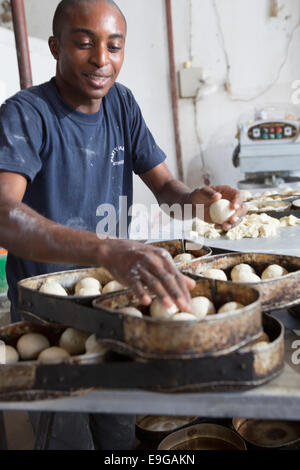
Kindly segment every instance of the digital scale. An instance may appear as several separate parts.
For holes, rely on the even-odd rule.
[[[293,172],[300,171],[300,112],[295,106],[292,110],[282,109],[277,105],[273,105],[268,108],[256,111],[254,119],[246,120],[241,119],[238,125],[238,129],[237,138],[239,143],[234,152],[233,157],[233,163],[235,167],[240,167],[240,169],[245,175],[245,180],[239,182],[237,186],[241,189],[246,189],[262,187],[274,187],[280,184],[300,181],[300,177],[292,176]],[[294,108],[296,108],[298,115],[295,112]]]

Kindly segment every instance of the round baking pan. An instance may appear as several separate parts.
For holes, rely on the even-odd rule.
[[[110,273],[104,268],[100,267],[98,268],[77,269],[75,270],[65,271],[48,274],[25,279],[18,283],[18,289],[22,294],[22,290],[31,291],[41,296],[44,296],[55,299],[59,299],[63,298],[75,302],[83,304],[91,304],[92,300],[102,295],[102,294],[90,296],[79,296],[74,294],[75,285],[84,278],[88,277],[92,277],[98,280],[101,284],[103,286],[114,279]],[[61,284],[63,288],[67,291],[69,297],[43,293],[39,291],[39,290],[44,282],[49,280],[56,281]],[[103,294],[107,296],[111,294]]]
[[[35,382],[37,368],[42,365],[44,367],[53,367],[54,363],[48,364],[43,364],[36,360],[20,360],[14,364],[4,364],[0,365],[0,393],[3,400],[7,393],[13,394],[12,401],[15,393],[20,390],[20,394],[26,391],[29,400],[32,395],[27,393],[29,390],[33,389]],[[33,333],[38,333],[47,337],[51,346],[58,346],[59,339],[61,335],[67,327],[63,327],[59,325],[52,325],[45,322],[43,324],[27,322],[20,322],[9,325],[0,328],[0,340],[6,344],[15,347],[19,338],[24,334]],[[105,347],[102,352],[87,354],[76,355],[69,357],[63,358],[55,362],[55,364],[66,364],[71,365],[96,364],[104,361],[108,352]],[[37,392],[39,397],[45,396],[47,398],[53,395],[63,396],[70,392],[66,392],[46,391],[42,390]]]
[[[217,450],[221,451],[228,450],[247,450],[246,445],[242,438],[237,433],[226,427],[214,424],[198,424],[183,429],[173,433],[166,437],[158,446],[158,450],[181,450],[185,451],[194,450],[209,450],[213,451]]]
[[[267,420],[234,418],[232,422],[234,430],[247,442],[256,447],[267,449],[284,448],[300,442],[300,422],[293,421]]]
[[[279,212],[286,211],[290,209],[291,209],[291,203],[286,201],[250,201],[252,202],[247,202],[246,204],[248,208],[248,213],[260,213]]]
[[[299,304],[300,302],[300,257],[260,253],[227,253],[209,257],[202,260],[195,260],[180,267],[182,271],[197,275],[203,270],[211,268],[215,268],[223,270],[227,275],[228,281],[223,281],[233,285],[240,286],[247,285],[256,289],[261,293],[262,311],[269,311]],[[278,264],[286,269],[289,273],[279,278],[275,278],[252,283],[238,283],[230,280],[230,274],[232,267],[242,263],[249,264],[255,269],[256,273],[260,276],[265,268],[273,264]]]
[[[136,435],[138,439],[142,442],[159,442],[170,434],[183,428],[191,425],[196,423],[198,419],[197,417],[185,416],[167,416],[145,415],[138,415],[136,419]]]
[[[149,308],[142,305],[131,291],[113,295],[105,299],[98,298],[93,303],[94,308],[99,310],[99,321],[101,321],[101,312],[105,321],[110,322],[114,325],[109,336],[106,329],[102,337],[100,328],[98,337],[111,349],[123,353],[148,359],[155,358],[165,359],[176,358],[183,359],[225,354],[234,351],[258,338],[262,331],[262,324],[260,298],[258,291],[247,286],[239,286],[222,281],[216,281],[209,279],[197,279],[195,288],[191,292],[191,297],[205,296],[213,302],[217,311],[219,307],[230,301],[242,303],[245,307],[235,311],[207,316],[202,319],[197,319],[190,321],[176,321],[169,319],[151,318]],[[132,306],[137,308],[144,314],[141,318],[122,314],[122,308]]]
[[[164,249],[169,252],[172,257],[173,258],[179,254],[188,253],[194,256],[195,259],[207,257],[212,254],[212,250],[208,247],[201,245],[201,244],[184,239],[177,239],[173,240],[167,240],[155,242],[150,242],[145,243],[156,247]],[[182,263],[175,263],[179,266]]]

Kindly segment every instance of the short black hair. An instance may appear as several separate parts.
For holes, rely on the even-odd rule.
[[[125,23],[127,29],[127,24],[126,19],[124,15],[116,3],[112,0],[62,0],[58,5],[54,14],[53,21],[52,29],[53,31],[53,35],[58,38],[60,35],[63,26],[63,22],[66,13],[69,8],[74,8],[78,5],[82,3],[95,3],[99,1],[102,1],[109,4],[113,6],[118,10],[122,17]]]

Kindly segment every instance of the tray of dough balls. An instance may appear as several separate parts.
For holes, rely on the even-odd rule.
[[[104,348],[102,342],[91,336],[86,337],[83,333],[70,328],[47,324],[39,325],[34,323],[22,322],[0,329],[0,336],[7,346],[7,365],[0,365],[0,401],[24,401],[60,398],[64,396],[82,394],[90,391],[96,387],[107,388],[140,388],[164,392],[219,391],[248,389],[264,384],[277,376],[283,368],[283,328],[280,322],[264,313],[263,320],[263,331],[243,347],[228,354],[187,359],[143,359],[117,354]],[[58,351],[49,355],[50,349],[64,349],[64,353]],[[86,352],[81,354],[73,353],[78,350]]]
[[[77,303],[88,304],[100,295],[107,295],[126,288],[115,280],[109,272],[104,268],[96,268],[80,269],[60,272],[38,276],[22,280],[18,283],[19,295],[22,299],[27,298],[44,297],[56,299],[60,299],[67,298],[68,301],[72,301]]]
[[[239,287],[225,282],[199,279],[192,293],[192,313],[179,312],[175,305],[166,311],[160,302],[154,298],[152,304],[146,307],[140,304],[133,292],[129,290],[112,293],[106,296],[99,296],[90,304],[71,302],[65,297],[41,295],[32,295],[36,291],[19,287],[19,310],[23,317],[32,321],[39,320],[71,326],[89,333],[93,333],[114,351],[145,358],[198,357],[213,354],[222,354],[236,349],[256,338],[261,331],[261,311],[260,294],[255,290],[247,286]],[[228,302],[236,302],[239,308],[228,312],[222,312],[218,310]]]
[[[115,294],[105,299],[98,298],[93,303],[94,308],[107,318],[110,316],[110,323],[115,319],[113,330],[108,337],[107,332],[99,331],[97,335],[103,342],[107,346],[114,351],[147,359],[158,358],[162,359],[175,358],[181,358],[185,359],[221,355],[235,350],[257,338],[261,333],[262,326],[261,315],[260,295],[257,291],[246,286],[239,288],[226,282],[207,280],[196,280],[196,285],[191,293],[192,299],[192,307],[191,312],[180,312],[176,306],[166,309],[157,298],[153,298],[151,306],[142,306],[131,291]]]
[[[101,342],[97,341],[94,335],[68,327],[45,323],[36,323],[23,321],[9,325],[0,328],[0,338],[1,342],[0,349],[1,356],[0,375],[0,401],[10,397],[13,399],[15,392],[22,391],[22,398],[19,394],[18,399],[30,400],[37,399],[54,398],[62,395],[53,393],[53,387],[50,381],[45,382],[44,377],[51,376],[51,368],[58,366],[79,366],[103,362],[108,350]],[[79,386],[77,392],[70,387],[66,388],[75,394],[84,387]],[[25,393],[30,389],[31,393]]]
[[[261,295],[262,311],[269,311],[299,304],[300,302],[300,257],[260,253],[227,253],[224,254],[212,256],[204,260],[196,260],[181,266],[181,270],[194,275],[206,278],[228,281],[232,285],[240,286],[245,285],[251,286],[259,291]]]
[[[180,265],[193,260],[194,259],[207,257],[212,254],[212,250],[208,247],[202,245],[185,239],[173,239],[175,240],[154,241],[150,241],[146,243],[159,248],[165,249],[172,256],[173,260],[176,265]]]

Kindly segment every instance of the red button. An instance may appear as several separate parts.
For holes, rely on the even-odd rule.
[[[278,127],[277,130],[278,133],[281,133],[282,132],[282,128],[280,127]]]
[[[274,128],[271,128],[270,131],[271,132],[273,133],[274,132]]]

